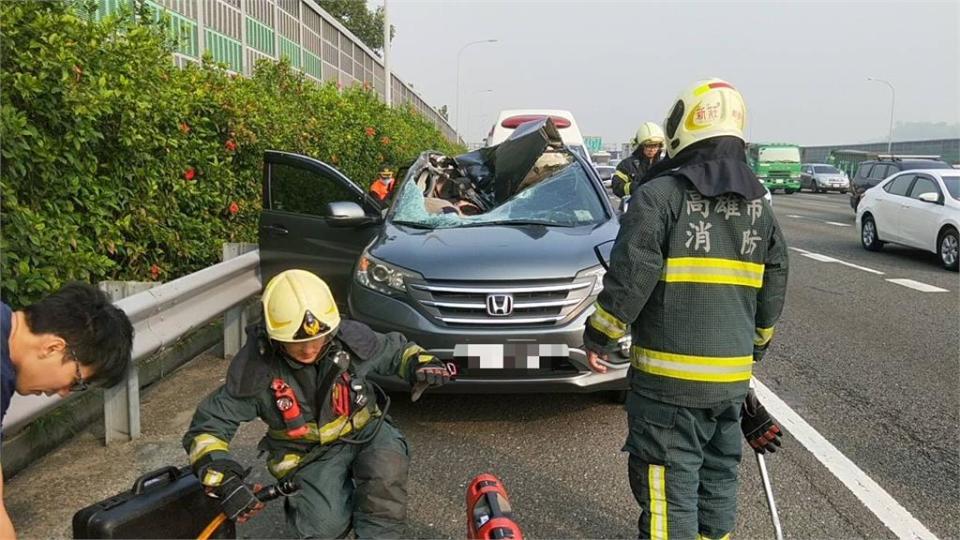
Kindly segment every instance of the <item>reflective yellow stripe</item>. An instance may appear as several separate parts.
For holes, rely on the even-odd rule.
[[[632,347],[632,364],[636,369],[650,374],[692,381],[725,383],[730,382],[747,381],[751,378],[753,359],[752,355],[731,357],[720,357],[687,355],[650,350],[639,347]]]
[[[730,534],[728,533],[718,538],[714,538],[703,535],[698,533],[697,537],[696,535],[696,540],[730,540]]]
[[[294,438],[289,436],[286,429],[270,429],[267,434],[272,438],[282,440],[290,440],[310,442],[318,442],[322,444],[327,444],[335,441],[353,432],[361,429],[374,417],[379,415],[379,410],[372,414],[369,408],[365,408],[353,415],[353,422],[346,416],[341,416],[320,428],[314,421],[306,424],[308,430],[306,435]]]
[[[665,467],[661,465],[651,465],[648,466],[648,474],[650,517],[650,540],[668,540],[668,526],[667,503],[665,492]]]
[[[224,478],[223,473],[212,469],[208,469],[205,473],[201,481],[204,486],[213,487],[219,486],[222,482]]]
[[[303,456],[296,454],[285,454],[281,460],[275,461],[268,461],[267,467],[270,473],[277,479],[281,479],[295,469],[299,464]]]
[[[196,436],[193,440],[189,454],[189,460],[191,464],[196,463],[199,459],[208,454],[215,451],[229,452],[229,443],[210,434],[201,434]]]
[[[628,178],[626,178],[623,188],[624,194],[624,196],[628,196],[631,194],[632,182],[633,181]]]
[[[410,345],[402,352],[401,361],[399,372],[400,376],[405,379],[408,377],[409,362],[411,357],[425,350],[423,348],[416,345]]]
[[[764,268],[763,264],[747,262],[730,259],[698,257],[667,258],[661,279],[666,282],[702,283],[724,285],[736,285],[757,288],[762,288]]]
[[[767,328],[763,328],[757,327],[755,330],[754,344],[761,347],[768,344],[771,340],[773,336],[774,332],[774,327]]]
[[[620,178],[626,182],[629,182],[630,180],[629,176],[624,173],[624,172],[620,170],[616,170],[614,175]]]
[[[625,335],[627,325],[616,317],[605,310],[599,303],[594,303],[595,311],[591,316],[589,320],[592,327],[601,332],[609,338],[615,340],[619,339]]]

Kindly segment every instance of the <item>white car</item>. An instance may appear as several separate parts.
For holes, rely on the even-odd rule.
[[[938,254],[945,268],[956,271],[958,267],[960,239],[960,171],[948,169],[923,169],[904,171],[888,178],[876,186],[865,191],[857,210],[856,222],[861,234],[861,241],[864,248],[873,252],[881,249],[885,241],[921,249]]]
[[[496,122],[491,129],[486,141],[486,146],[492,146],[500,143],[507,139],[520,124],[550,116],[556,126],[564,144],[587,161],[591,161],[590,155],[585,146],[584,140],[576,121],[570,111],[554,109],[513,109],[500,111]]]

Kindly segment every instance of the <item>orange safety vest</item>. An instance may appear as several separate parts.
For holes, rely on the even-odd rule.
[[[394,178],[389,179],[377,178],[371,186],[370,191],[379,201],[385,201],[392,190],[394,183]]]

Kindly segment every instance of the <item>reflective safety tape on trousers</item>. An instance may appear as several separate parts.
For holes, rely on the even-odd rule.
[[[330,443],[350,434],[361,430],[371,419],[380,415],[378,407],[371,413],[369,406],[356,413],[351,417],[341,416],[319,428],[316,422],[305,423],[308,429],[306,435],[299,437],[290,437],[285,429],[272,429],[268,431],[268,436],[274,439],[283,440],[291,440],[301,442],[318,442],[322,445]]]
[[[664,282],[673,283],[677,282],[700,283],[722,285],[734,285],[758,288],[762,287],[765,265],[758,263],[747,262],[731,259],[699,257],[667,258],[661,278]]]
[[[632,364],[636,369],[650,374],[692,381],[722,383],[748,381],[752,373],[753,355],[729,357],[697,356],[656,351],[639,347],[632,347]]]
[[[656,465],[650,464],[648,468],[649,505],[650,519],[650,540],[668,540],[668,508],[666,496],[666,468],[662,465]]]

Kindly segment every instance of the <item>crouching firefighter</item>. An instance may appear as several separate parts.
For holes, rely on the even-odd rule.
[[[400,538],[407,508],[408,446],[402,434],[387,417],[389,399],[366,374],[399,375],[417,389],[450,381],[444,364],[398,333],[378,334],[362,323],[341,319],[328,286],[314,274],[300,270],[288,270],[270,280],[262,296],[264,322],[249,328],[247,342],[231,363],[225,384],[201,402],[183,439],[192,467],[211,495],[220,498],[226,516],[243,520],[260,508],[252,491],[243,481],[245,469],[230,457],[229,444],[241,423],[261,419],[269,428],[257,448],[268,456],[267,468],[276,479],[294,479],[301,487],[298,495],[288,498],[285,507],[288,524],[302,537],[336,538],[345,536],[352,527],[358,538]]]
[[[779,430],[754,399],[744,408],[754,361],[759,361],[770,342],[783,306],[787,280],[787,245],[760,183],[747,166],[743,133],[746,111],[741,95],[727,82],[713,79],[695,83],[677,99],[664,124],[667,159],[653,166],[645,183],[636,188],[611,254],[610,267],[584,335],[589,365],[596,371],[607,371],[602,359],[618,348],[618,341],[629,330],[632,338],[630,386],[626,404],[629,430],[623,450],[628,452],[629,484],[642,512],[638,521],[640,538],[726,539],[735,526],[738,467],[743,435],[755,449],[775,450]]]

